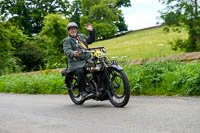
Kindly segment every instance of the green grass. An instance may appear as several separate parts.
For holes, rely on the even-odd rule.
[[[133,95],[173,95],[186,96],[190,96],[194,95],[196,96],[200,96],[200,73],[199,66],[200,68],[200,63],[190,63],[186,64],[182,62],[176,61],[167,61],[163,62],[154,62],[149,64],[145,64],[137,66],[127,66],[125,67],[125,71],[127,74],[129,79],[131,90]]]
[[[60,72],[46,72],[42,73],[38,72],[40,73],[30,74],[22,74],[12,75],[0,76],[0,92],[10,93],[31,94],[65,94],[68,92],[64,89],[61,89],[62,86],[64,86],[64,78],[62,77]]]
[[[145,58],[162,56],[166,56],[174,54],[183,53],[179,51],[173,51],[169,42],[170,41],[177,38],[183,38],[183,39],[187,38],[187,36],[186,32],[182,33],[171,32],[169,33],[163,31],[163,27],[159,27],[161,28],[157,28],[140,31],[133,32],[123,36],[103,41],[95,42],[94,44],[90,45],[90,47],[94,47],[103,46],[107,49],[107,53],[110,58],[119,56],[118,57],[120,58],[124,56],[128,56],[126,59],[130,60],[131,59]],[[164,44],[164,46],[157,46],[160,44]]]
[[[193,63],[185,64],[180,62],[166,61],[164,62],[156,62],[148,64],[145,64],[137,66],[123,66],[129,80],[131,92],[132,95],[169,95],[190,96],[200,96],[200,73],[199,66],[200,68],[200,63]],[[28,74],[8,75],[0,77],[0,92],[9,93],[42,94],[67,94],[66,90],[61,88],[64,84],[64,79],[59,72],[42,72],[44,73],[32,74]]]

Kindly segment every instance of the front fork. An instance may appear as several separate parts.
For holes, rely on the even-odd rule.
[[[112,89],[112,85],[110,75],[108,70],[102,58],[100,58],[100,61],[101,65],[103,68],[104,73],[109,85],[109,89],[107,89],[107,93],[110,89],[111,87]]]

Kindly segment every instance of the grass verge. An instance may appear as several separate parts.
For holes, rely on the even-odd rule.
[[[130,84],[131,92],[132,95],[168,95],[191,96],[200,96],[200,63],[190,63],[186,64],[176,61],[166,61],[161,63],[160,62],[156,62],[149,64],[145,64],[138,66],[125,66],[124,69],[128,76]],[[0,92],[9,93],[15,93],[38,94],[67,94],[67,91],[61,88],[64,84],[64,79],[59,72],[48,72],[36,74],[29,75],[31,74],[22,74],[9,76],[9,75],[0,77]]]
[[[68,92],[65,90],[60,88],[64,85],[64,78],[62,78],[60,73],[58,72],[45,72],[47,73],[29,74],[25,74],[13,75],[9,76],[9,75],[0,77],[0,92],[11,93],[17,93],[24,94],[22,93],[29,94],[65,94]]]

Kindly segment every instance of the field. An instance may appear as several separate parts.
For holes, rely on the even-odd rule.
[[[103,41],[95,42],[94,44],[90,45],[90,47],[94,47],[103,46],[107,49],[107,53],[111,58],[114,57],[122,58],[122,57],[126,56],[128,57],[125,59],[131,60],[129,59],[147,58],[152,57],[165,56],[179,53],[183,53],[179,51],[173,51],[171,48],[171,44],[170,46],[169,41],[172,41],[177,38],[186,38],[188,34],[184,33],[180,33],[180,34],[173,32],[168,33],[164,31],[163,30],[163,26],[158,28],[151,29],[139,31],[129,33],[126,35],[119,37]]]

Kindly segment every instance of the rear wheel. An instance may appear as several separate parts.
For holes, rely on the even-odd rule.
[[[109,89],[108,93],[110,102],[116,107],[124,107],[128,103],[130,96],[130,88],[128,79],[124,71],[111,70],[113,71],[110,74],[111,83]]]
[[[72,85],[70,89],[68,89],[68,92],[70,97],[74,104],[78,105],[82,105],[85,101],[81,99],[81,95],[80,95],[78,87],[77,78],[73,78]]]

